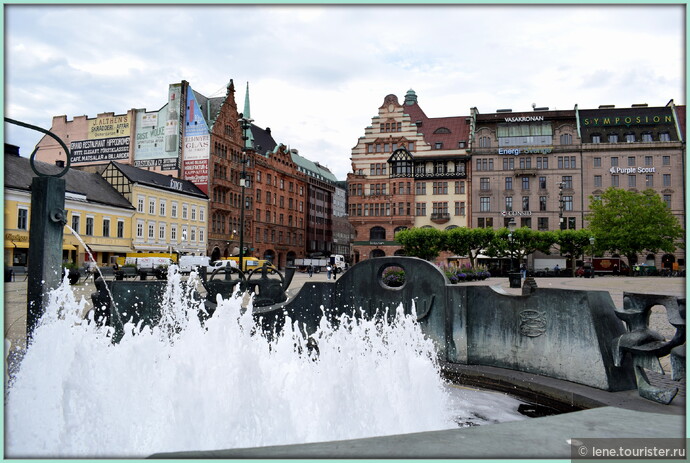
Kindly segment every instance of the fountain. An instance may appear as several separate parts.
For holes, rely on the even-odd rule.
[[[229,273],[219,280],[194,273],[185,281],[172,265],[166,281],[97,281],[94,308],[84,319],[86,300],[76,300],[65,278],[61,284],[53,255],[60,246],[46,246],[62,236],[64,212],[58,203],[43,207],[39,199],[34,223],[33,196],[50,194],[38,188],[32,193],[32,223],[27,334],[28,347],[6,390],[6,456],[13,458],[216,457],[340,457],[363,458],[490,456],[569,456],[572,437],[681,437],[683,417],[660,413],[660,403],[671,403],[676,393],[671,389],[655,389],[646,379],[644,368],[656,368],[659,355],[674,354],[674,380],[684,376],[685,301],[627,294],[625,308],[617,311],[607,293],[534,288],[523,296],[502,295],[487,287],[452,286],[439,269],[421,259],[398,257],[370,259],[353,266],[336,281],[310,283],[290,299],[285,296],[286,278],[271,282],[265,267],[257,280]],[[577,412],[515,422],[518,414],[507,411],[519,402],[506,399],[452,396],[446,376],[460,382],[492,386]],[[650,304],[664,304],[678,333],[669,343],[661,340],[646,325]],[[511,403],[486,421],[505,421],[491,426],[471,426],[486,415],[481,409],[500,401]],[[402,285],[390,286],[381,278],[388,267],[402,268],[407,277]],[[639,389],[638,403],[628,395],[628,409],[610,406],[626,392]],[[481,404],[476,412],[465,410],[468,401]],[[35,240],[34,230],[48,230]],[[525,443],[551,443],[539,447]],[[458,401],[463,409],[451,410]]]

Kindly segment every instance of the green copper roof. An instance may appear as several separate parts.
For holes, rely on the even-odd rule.
[[[296,163],[299,170],[312,177],[333,183],[338,181],[336,177],[326,167],[307,159],[292,151],[291,152],[292,161]]]

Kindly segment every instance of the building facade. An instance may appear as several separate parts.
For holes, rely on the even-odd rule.
[[[136,209],[131,224],[131,252],[177,253],[181,255],[205,255],[207,243],[208,210],[209,206],[208,197],[195,185],[188,181],[122,164],[111,162],[102,172],[102,177]]]
[[[482,115],[476,108],[472,108],[472,140],[471,144],[472,166],[472,227],[502,228],[507,226],[511,219],[515,219],[517,227],[526,227],[541,231],[582,228],[584,223],[583,198],[581,194],[581,179],[582,160],[575,111],[550,111],[546,108],[536,108],[531,112],[515,112],[504,110]]]
[[[590,198],[598,198],[609,186],[639,192],[650,188],[659,195],[683,226],[685,222],[685,147],[684,143],[685,107],[675,106],[672,101],[664,107],[650,107],[645,104],[637,104],[625,109],[612,106],[601,106],[596,109],[582,109],[577,111],[578,125],[582,142],[582,194],[585,210],[589,210]],[[643,263],[661,268],[673,268],[673,263],[685,268],[685,251],[679,248],[673,253],[646,253],[639,255],[637,263]]]
[[[401,247],[395,240],[395,232],[412,227],[430,227],[445,229],[467,225],[470,214],[470,182],[468,162],[469,156],[470,117],[429,118],[419,106],[416,92],[409,90],[402,105],[394,94],[386,96],[371,124],[352,150],[352,171],[347,177],[349,220],[356,232],[353,247],[354,264],[363,259],[401,254]]]
[[[67,213],[67,225],[63,232],[63,262],[75,262],[80,265],[90,260],[102,266],[110,265],[112,257],[123,256],[128,252],[132,252],[132,225],[135,211],[132,205],[112,187],[97,173],[87,172],[76,169],[69,169],[63,177],[66,183],[65,206]],[[5,265],[27,266],[31,209],[31,185],[34,174],[28,158],[20,157],[18,148],[6,145],[4,165],[5,181],[4,189],[5,205]],[[61,171],[62,167],[36,161],[36,165],[39,172],[54,173]]]

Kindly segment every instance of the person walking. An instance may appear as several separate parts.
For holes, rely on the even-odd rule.
[[[329,281],[331,277],[331,273],[332,269],[330,265],[328,265],[327,268],[327,278]]]
[[[314,266],[310,265],[308,267],[308,272],[310,279],[313,275],[313,267]]]

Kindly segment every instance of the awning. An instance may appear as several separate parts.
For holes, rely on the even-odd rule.
[[[76,250],[77,248],[73,245],[65,243],[63,245],[63,250]]]
[[[88,244],[89,250],[97,252],[112,252],[125,253],[132,252],[131,248],[127,247],[128,246],[108,245],[92,244]]]
[[[13,247],[20,248],[29,248],[29,244],[28,242],[20,241],[16,241],[16,242],[5,240],[5,248],[15,248]]]

